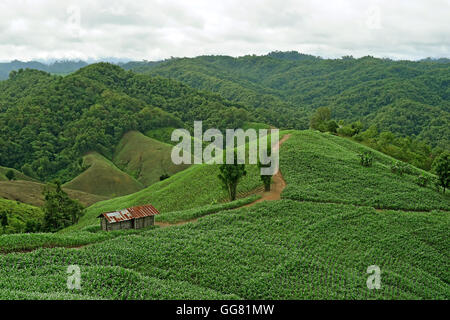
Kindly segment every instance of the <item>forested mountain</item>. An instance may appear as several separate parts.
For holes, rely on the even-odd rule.
[[[88,63],[81,61],[57,61],[53,63],[49,64],[44,64],[40,62],[35,61],[25,62],[15,60],[13,61],[4,63],[0,63],[0,80],[4,80],[7,79],[11,71],[17,71],[20,69],[34,69],[44,71],[55,74],[68,74],[88,65]]]
[[[137,72],[177,79],[195,88],[217,92],[227,99],[254,108],[254,117],[259,117],[260,121],[286,128],[306,129],[311,112],[321,106],[331,107],[333,118],[349,122],[361,120],[366,128],[374,124],[381,130],[388,130],[402,135],[416,137],[434,146],[439,146],[448,149],[450,144],[450,64],[446,59],[416,61],[397,61],[367,57],[356,59],[352,57],[344,57],[340,59],[324,59],[294,52],[273,52],[265,56],[247,56],[236,58],[225,56],[203,56],[195,58],[170,59],[161,63],[142,63],[131,68]]]
[[[227,128],[243,127],[245,121],[265,123],[281,128],[307,129],[312,112],[321,106],[331,107],[333,119],[348,122],[361,120],[365,128],[375,124],[379,131],[389,130],[400,135],[415,137],[432,145],[449,149],[450,125],[450,64],[444,60],[398,61],[368,57],[357,59],[350,57],[332,60],[291,52],[273,52],[265,56],[247,56],[236,58],[224,56],[205,56],[194,58],[179,58],[156,62],[134,62],[118,65],[103,63],[90,65],[63,77],[42,71],[28,69],[11,72],[8,79],[0,82],[0,165],[17,169],[34,178],[45,181],[57,178],[67,182],[84,170],[81,157],[94,150],[110,160],[119,141],[127,131],[136,130],[144,133],[152,129],[168,127],[191,127],[194,120],[203,120],[208,127]]]
[[[87,152],[96,151],[111,159],[115,147],[126,132],[133,130],[144,132],[151,129],[162,127],[190,127],[193,120],[205,120],[207,125],[221,128],[242,126],[248,112],[216,95],[198,91],[176,81],[128,72],[118,66],[105,63],[100,63],[85,67],[74,73],[65,77],[53,75],[37,70],[20,70],[12,73],[8,80],[0,82],[0,165],[21,170],[29,176],[48,181],[56,177],[66,182],[84,170],[81,157]]]

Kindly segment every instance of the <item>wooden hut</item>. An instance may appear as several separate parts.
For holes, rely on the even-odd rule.
[[[138,229],[146,227],[154,224],[154,216],[160,213],[151,205],[143,205],[111,212],[102,213],[97,218],[101,218],[100,225],[102,230],[109,231],[113,230],[134,229]]]

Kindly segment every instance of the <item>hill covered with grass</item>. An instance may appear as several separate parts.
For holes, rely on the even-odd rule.
[[[411,174],[399,175],[391,172],[391,166],[396,160],[358,143],[328,134],[310,131],[294,132],[290,139],[286,141],[281,150],[280,164],[287,186],[281,197],[303,201],[342,203],[369,206],[377,208],[409,210],[422,210],[426,211],[435,209],[450,210],[450,195],[437,192],[432,184],[425,188],[416,184],[417,176],[422,173],[432,177],[432,175],[411,166]],[[372,167],[363,167],[360,163],[359,153],[370,152],[374,154],[374,163]]]
[[[86,215],[75,225],[58,234],[14,235],[0,236],[0,242],[8,253],[0,256],[0,298],[78,299],[83,298],[128,299],[217,299],[446,299],[450,298],[449,247],[448,230],[450,226],[449,196],[415,184],[413,175],[424,171],[411,167],[411,173],[399,176],[390,171],[391,158],[348,139],[311,131],[289,131],[290,137],[280,148],[280,169],[287,183],[281,200],[263,201],[252,206],[239,208],[248,201],[207,206],[225,195],[218,183],[216,165],[195,165],[134,194],[98,203],[88,208]],[[109,233],[100,231],[96,217],[98,213],[150,202],[162,212],[159,219],[176,222],[181,218],[201,218],[183,225],[157,227],[146,230]],[[82,272],[82,291],[68,292],[66,285],[66,267],[76,261]],[[256,167],[247,166],[249,173],[239,187],[242,192],[251,191],[261,185]],[[368,267],[374,265],[381,269],[381,287],[377,290],[367,289]],[[371,151],[375,157],[372,167],[362,167],[357,156],[362,151]],[[26,254],[16,251],[37,249]],[[54,245],[62,248],[39,248]]]
[[[378,212],[373,208],[282,200],[259,203],[254,207],[218,213],[183,226],[156,229],[120,237],[76,249],[58,248],[37,250],[30,253],[0,255],[0,298],[7,299],[20,297],[46,299],[50,293],[56,298],[155,299],[181,299],[185,298],[208,299],[222,298],[247,299],[448,299],[450,295],[446,230],[450,222],[448,213],[435,211],[430,213],[391,211]],[[65,282],[67,263],[75,262],[80,266],[83,275],[82,290],[68,293]],[[367,290],[367,266],[378,265],[382,271],[382,285],[380,290]],[[21,286],[28,278],[27,287]],[[27,268],[13,268],[19,265]]]
[[[189,165],[174,165],[171,159],[171,153],[173,146],[148,137],[141,133],[136,131],[132,131],[125,134],[116,148],[113,158],[113,162],[120,168],[138,181],[144,186],[148,186],[159,181],[161,176],[164,174],[172,175],[189,167]]]
[[[19,233],[28,232],[32,231],[30,228],[30,224],[40,223],[43,218],[43,213],[40,208],[26,204],[15,201],[0,198],[0,234]]]
[[[0,198],[7,199],[35,206],[42,206],[44,203],[44,197],[42,193],[45,186],[45,184],[39,182],[19,180],[20,181],[0,181]],[[108,199],[108,197],[88,193],[78,190],[74,190],[66,188],[62,188],[67,192],[70,198],[78,200],[83,206],[89,206],[99,201]]]
[[[133,177],[125,173],[119,169],[110,161],[101,155],[95,152],[92,152],[83,157],[83,167],[88,167],[85,171],[75,178],[63,186],[69,189],[78,190],[97,195],[109,197],[115,197],[136,192],[142,189],[143,185]]]
[[[4,167],[0,167],[0,181],[9,181],[9,180],[6,176],[6,174],[7,172],[12,170],[14,173],[14,180],[35,181],[34,180],[34,179],[30,177],[27,176],[21,172],[15,169],[11,168]]]

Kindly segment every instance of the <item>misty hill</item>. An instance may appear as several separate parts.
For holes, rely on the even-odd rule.
[[[60,74],[62,75],[71,73],[83,67],[88,65],[88,63],[83,61],[57,61],[50,64],[45,64],[40,62],[34,61],[24,62],[16,60],[4,63],[0,63],[0,80],[7,80],[11,71],[17,71],[20,69],[34,69],[43,71],[54,74]]]

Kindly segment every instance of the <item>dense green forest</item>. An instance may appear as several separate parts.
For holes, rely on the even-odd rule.
[[[264,56],[245,56],[237,58],[225,56],[207,56],[171,59],[160,63],[151,63],[129,64],[124,66],[137,72],[177,79],[193,87],[215,92],[232,101],[254,108],[252,116],[260,122],[264,122],[284,128],[306,129],[309,125],[309,117],[314,110],[323,106],[331,108],[333,119],[351,122],[360,120],[366,129],[375,124],[380,131],[391,131],[403,136],[416,137],[431,145],[448,149],[450,144],[450,65],[447,60],[397,61],[367,57],[356,59],[352,57],[344,57],[340,59],[325,59],[295,52],[273,52]]]
[[[81,158],[87,151],[97,151],[109,158],[123,134],[131,130],[137,130],[142,132],[161,127],[191,127],[194,120],[205,120],[206,125],[222,128],[231,127],[240,127],[246,119],[247,111],[215,94],[198,91],[176,81],[128,72],[118,66],[105,63],[100,63],[83,68],[70,75],[62,77],[35,70],[26,70],[12,71],[8,80],[0,82],[0,153],[1,165],[17,169],[32,177],[47,181],[58,178],[66,182],[83,171]]]
[[[33,178],[48,182],[56,178],[65,183],[85,170],[81,157],[91,151],[96,151],[110,159],[122,135],[131,130],[146,132],[157,129],[183,127],[191,129],[194,120],[203,120],[208,127],[229,128],[243,127],[246,121],[263,123],[284,129],[309,129],[311,116],[321,107],[329,108],[336,127],[330,131],[356,140],[399,159],[429,171],[436,155],[449,148],[450,126],[450,66],[447,60],[399,61],[369,57],[359,58],[325,59],[295,52],[273,52],[264,56],[247,56],[236,58],[224,56],[203,56],[195,58],[176,58],[155,62],[131,62],[118,65],[103,63],[93,64],[65,76],[29,69],[12,70],[7,80],[0,82],[0,165],[16,169]],[[84,61],[53,63],[51,72],[67,73],[85,65]],[[16,61],[9,64],[15,67],[43,68],[37,63],[24,64]]]

